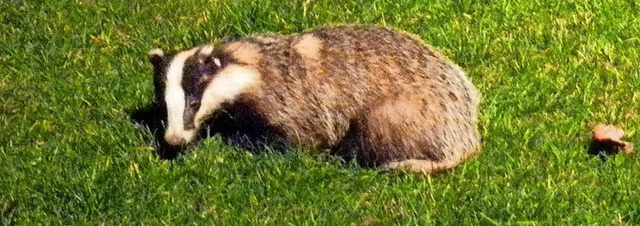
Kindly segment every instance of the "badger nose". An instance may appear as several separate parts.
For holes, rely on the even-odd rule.
[[[186,139],[180,137],[174,136],[169,136],[165,137],[166,142],[170,145],[174,147],[184,147],[186,144]]]

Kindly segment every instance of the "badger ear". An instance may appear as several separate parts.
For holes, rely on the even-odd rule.
[[[215,66],[219,68],[223,67],[222,66],[222,64],[219,58],[217,58],[213,57],[213,60],[212,60]]]
[[[153,66],[154,74],[153,80],[154,84],[154,91],[155,97],[154,102],[157,104],[164,104],[163,99],[164,101],[164,91],[165,87],[164,82],[165,73],[164,72],[167,59],[163,52],[159,47],[148,52],[148,59]]]
[[[162,50],[163,49],[157,48],[148,52],[148,59],[156,69],[162,67],[162,64],[163,66],[165,60],[165,56]]]

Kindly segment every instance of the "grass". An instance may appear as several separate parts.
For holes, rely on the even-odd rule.
[[[113,0],[38,1],[0,0],[0,223],[5,224],[194,224],[357,225],[365,223],[392,224],[640,224],[640,159],[637,154],[613,156],[604,162],[587,154],[590,126],[599,123],[612,123],[626,130],[630,142],[639,142],[640,67],[640,1],[535,0],[511,1],[487,0],[463,1],[430,0],[410,1],[345,0],[327,1],[185,1]],[[210,139],[173,161],[161,160],[154,150],[154,136],[131,122],[129,115],[152,102],[151,66],[146,60],[146,51],[159,45],[166,49],[180,49],[228,38],[266,32],[295,33],[328,23],[370,23],[390,25],[417,34],[462,66],[483,93],[482,114],[483,153],[477,158],[464,164],[451,173],[429,179],[411,174],[393,175],[327,160],[316,154],[304,152],[255,155],[223,145],[216,139]]]

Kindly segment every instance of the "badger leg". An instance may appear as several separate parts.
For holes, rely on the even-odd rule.
[[[417,98],[396,98],[390,100],[386,100],[363,112],[357,121],[353,122],[350,133],[339,149],[352,151],[358,161],[369,166],[377,166],[391,170],[411,171],[426,174],[431,174],[452,169],[458,165],[467,158],[476,154],[479,150],[480,140],[476,125],[477,119],[476,113],[467,106],[448,103],[439,103],[433,99]]]
[[[398,161],[394,161],[387,163],[381,165],[381,168],[394,171],[406,171],[419,173],[426,174],[432,174],[449,170],[450,170],[459,164],[456,162],[439,162],[430,160],[416,159],[407,159],[409,160]]]

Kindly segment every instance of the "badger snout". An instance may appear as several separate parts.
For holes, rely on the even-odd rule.
[[[182,147],[186,146],[187,142],[187,141],[185,138],[174,135],[172,135],[166,134],[164,138],[166,142],[170,145],[174,147]]]
[[[171,130],[165,134],[164,138],[167,144],[171,146],[179,148],[183,148],[193,141],[195,137],[195,131],[182,131],[178,132],[172,131]]]

